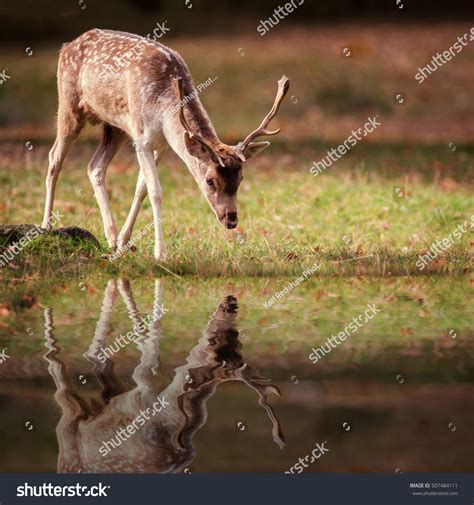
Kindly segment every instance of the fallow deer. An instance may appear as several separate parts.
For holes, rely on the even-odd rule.
[[[152,209],[155,238],[154,255],[157,260],[166,257],[160,215],[162,192],[156,166],[158,161],[170,146],[186,164],[219,221],[228,229],[236,228],[238,221],[236,196],[242,177],[242,164],[270,145],[269,141],[255,141],[258,137],[278,134],[279,129],[272,131],[267,129],[289,88],[289,79],[284,76],[279,80],[277,93],[273,106],[258,128],[236,145],[227,145],[219,139],[211,122],[196,93],[193,80],[185,62],[177,52],[161,44],[133,34],[109,30],[93,29],[64,45],[60,52],[57,73],[58,95],[59,99],[56,140],[49,154],[49,166],[46,181],[46,200],[42,227],[48,228],[53,205],[56,184],[65,156],[87,121],[103,125],[102,139],[88,166],[88,173],[101,214],[108,243],[111,248],[123,248],[128,242],[141,205],[148,191]],[[127,138],[133,141],[140,168],[133,203],[120,235],[111,212],[104,183],[107,167],[119,148]],[[117,60],[121,64],[117,70],[107,72]],[[178,114],[169,114],[173,110],[178,110]]]
[[[245,362],[241,352],[241,345],[236,327],[237,301],[233,296],[225,296],[211,317],[202,336],[190,352],[184,365],[176,368],[174,377],[170,380],[163,374],[160,381],[160,358],[161,320],[155,316],[161,311],[162,280],[156,281],[154,305],[150,325],[135,341],[141,352],[141,359],[132,376],[135,387],[130,387],[114,371],[114,361],[108,356],[105,362],[97,357],[105,344],[118,293],[122,296],[135,329],[139,327],[140,317],[128,282],[111,280],[107,285],[101,312],[93,340],[85,356],[93,365],[93,372],[101,386],[101,397],[88,401],[78,392],[64,363],[59,357],[60,349],[54,336],[54,320],[52,308],[45,308],[45,338],[48,351],[45,355],[49,372],[56,385],[55,399],[61,410],[61,417],[56,429],[59,448],[57,470],[61,473],[149,473],[174,473],[187,470],[195,456],[193,437],[207,421],[206,403],[215,394],[219,384],[229,381],[240,381],[258,394],[259,402],[271,420],[273,439],[281,449],[285,445],[279,422],[267,400],[269,393],[280,393],[274,385],[264,384],[257,370]],[[155,402],[158,395],[169,403],[163,411],[146,421],[131,438],[121,443],[116,430],[130,424],[137,415]]]

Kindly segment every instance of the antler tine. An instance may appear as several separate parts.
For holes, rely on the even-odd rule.
[[[277,113],[282,102],[289,88],[289,80],[284,74],[278,82],[278,88],[274,103],[270,111],[263,120],[259,127],[248,135],[240,144],[239,148],[239,152],[242,152],[249,143],[256,138],[264,135],[269,136],[274,135],[280,132],[280,129],[270,131],[266,129],[270,122]]]
[[[280,391],[275,385],[267,385],[255,384],[255,382],[247,378],[242,372],[247,368],[247,364],[245,362],[239,369],[235,371],[235,375],[239,377],[243,382],[257,393],[259,398],[259,403],[265,410],[272,423],[272,434],[274,442],[282,449],[285,445],[286,441],[282,431],[280,423],[271,406],[268,404],[267,399],[268,394],[273,393],[280,396]]]
[[[205,139],[195,132],[192,131],[189,125],[186,120],[184,113],[184,107],[183,102],[184,96],[183,85],[183,81],[181,77],[173,77],[172,82],[176,95],[178,99],[179,107],[179,115],[180,121],[186,132],[188,133],[189,137],[194,139],[198,141],[207,149],[213,160],[219,164],[224,167],[225,165],[221,158],[211,145]]]

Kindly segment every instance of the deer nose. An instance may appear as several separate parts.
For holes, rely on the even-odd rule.
[[[221,305],[222,305],[225,312],[230,313],[237,313],[238,307],[237,299],[232,295],[227,295],[229,296],[225,297]]]
[[[232,229],[236,227],[238,223],[238,221],[237,212],[226,212],[225,223],[227,229]]]

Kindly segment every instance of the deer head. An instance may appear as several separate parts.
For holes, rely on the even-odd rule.
[[[238,225],[237,192],[243,178],[242,171],[242,164],[254,157],[270,145],[269,141],[255,141],[258,137],[276,135],[281,129],[271,131],[267,129],[270,122],[277,113],[281,103],[289,88],[289,79],[284,75],[278,82],[278,89],[273,106],[258,128],[252,132],[241,142],[234,146],[221,143],[213,144],[191,128],[185,116],[184,109],[183,78],[173,78],[172,80],[179,106],[179,117],[184,130],[184,142],[186,150],[195,161],[198,169],[192,171],[201,190],[218,219],[226,228],[233,229]]]

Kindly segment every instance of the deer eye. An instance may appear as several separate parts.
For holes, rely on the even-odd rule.
[[[206,178],[206,182],[210,187],[214,187],[215,184],[214,183],[213,179],[210,178]]]

